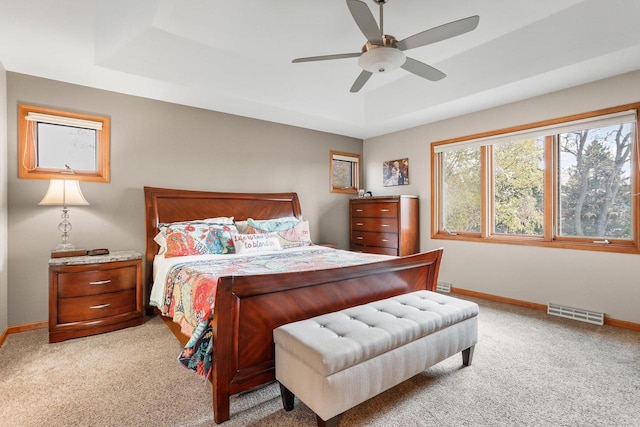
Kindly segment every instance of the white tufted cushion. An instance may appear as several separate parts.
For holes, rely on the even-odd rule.
[[[475,303],[424,290],[409,293],[305,320],[284,325],[274,330],[274,342],[289,353],[296,356],[325,377],[353,366],[433,333],[454,324],[478,315],[478,307]]]

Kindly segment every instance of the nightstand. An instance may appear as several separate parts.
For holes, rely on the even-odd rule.
[[[142,255],[134,251],[117,251],[107,255],[54,258],[49,259],[49,339],[50,343],[112,331],[141,324],[143,320],[142,273]]]

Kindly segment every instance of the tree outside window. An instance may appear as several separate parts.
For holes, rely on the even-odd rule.
[[[640,240],[636,224],[640,223],[640,175],[638,171],[640,159],[637,146],[638,132],[636,120],[639,103],[496,132],[479,138],[469,137],[432,144],[432,201],[434,205],[432,237],[437,238],[524,244],[640,253]]]

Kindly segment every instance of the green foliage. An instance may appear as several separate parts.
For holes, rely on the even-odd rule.
[[[494,202],[495,234],[539,235],[543,234],[544,204],[544,173],[540,166],[543,162],[544,146],[535,139],[531,139],[505,144],[501,144],[494,147]]]
[[[444,187],[443,196],[443,228],[452,232],[466,231],[471,232],[479,232],[481,228],[481,196],[480,167],[480,149],[475,147],[443,153],[443,183]]]

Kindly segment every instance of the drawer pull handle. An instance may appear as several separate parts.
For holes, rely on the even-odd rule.
[[[384,238],[380,240],[383,242],[389,242],[389,240],[388,239],[384,239]]]
[[[108,303],[106,304],[102,304],[94,306],[90,306],[91,309],[101,309],[109,307],[112,304]]]
[[[389,209],[380,209],[380,212],[388,212],[391,210]]]
[[[356,212],[363,212],[363,209],[356,209]]]
[[[381,227],[388,227],[391,225],[387,224],[381,224]]]
[[[357,226],[362,226],[365,224],[361,223],[356,223]]]
[[[356,239],[361,240],[363,239],[363,236],[356,236]]]
[[[91,282],[88,284],[93,285],[105,285],[111,283],[111,280],[100,280],[102,281],[97,281]]]

